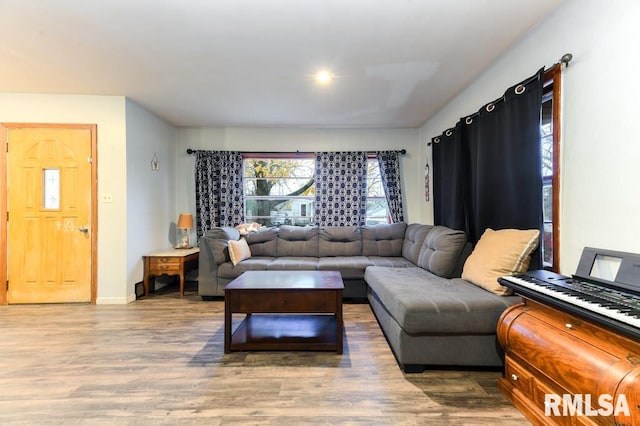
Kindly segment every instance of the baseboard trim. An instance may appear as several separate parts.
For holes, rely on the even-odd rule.
[[[96,305],[104,305],[123,304],[133,303],[136,299],[136,294],[131,294],[126,297],[98,297],[96,301]]]

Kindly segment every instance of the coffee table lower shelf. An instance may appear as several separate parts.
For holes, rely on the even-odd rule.
[[[262,314],[248,314],[232,335],[229,349],[233,351],[264,350],[335,351],[342,354],[342,344],[337,342],[337,319],[335,315],[300,315],[288,314],[284,315]]]

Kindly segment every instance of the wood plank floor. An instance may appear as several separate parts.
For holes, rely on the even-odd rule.
[[[495,388],[500,372],[432,370],[419,374],[405,374],[400,370],[368,305],[347,303],[344,307],[345,331],[344,354],[300,352],[241,352],[224,355],[223,350],[223,301],[203,302],[197,295],[191,282],[182,300],[174,286],[128,305],[22,305],[0,306],[0,424],[121,424],[294,425],[447,425],[507,425],[530,424]]]

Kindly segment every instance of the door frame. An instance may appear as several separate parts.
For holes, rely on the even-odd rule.
[[[8,175],[8,164],[7,159],[8,153],[7,144],[8,130],[14,128],[40,128],[63,129],[89,129],[91,134],[91,218],[91,304],[95,304],[97,296],[97,248],[98,226],[97,209],[98,205],[97,184],[97,125],[93,124],[23,123],[0,123],[0,176],[5,183],[0,188],[0,305],[7,305],[8,301],[7,296],[8,241],[7,210],[8,185],[7,181]]]

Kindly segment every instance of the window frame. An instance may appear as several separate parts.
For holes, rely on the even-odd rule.
[[[302,160],[315,159],[315,153],[311,152],[242,152],[243,172],[243,180],[244,178],[244,164],[245,160],[272,159],[295,160]],[[386,195],[369,197],[367,193],[367,197],[376,200],[383,200],[386,208],[387,213],[385,217],[387,223],[391,223],[391,217],[386,199]],[[247,215],[246,205],[247,196],[249,199],[274,198],[270,196],[251,196],[243,195],[244,199],[244,212],[246,220],[251,220]],[[367,156],[367,161],[378,161],[377,156],[373,153],[369,153]],[[308,216],[304,217],[311,217],[314,224],[315,220],[315,211],[307,212]],[[370,217],[368,213],[364,221],[368,221]],[[367,177],[367,185],[371,180],[368,175]],[[380,219],[381,217],[376,216],[371,219]],[[378,169],[380,166],[378,162]]]
[[[562,64],[558,63],[544,72],[543,96],[548,94],[551,96],[553,104],[552,113],[552,138],[553,152],[552,156],[553,168],[551,180],[552,190],[552,263],[551,265],[545,265],[544,268],[555,272],[560,272],[560,194],[561,150],[561,111],[562,101],[561,97],[562,81]],[[544,231],[544,217],[542,223]]]
[[[370,200],[381,200],[385,206],[386,212],[386,216],[384,216],[385,222],[386,224],[392,223],[391,216],[385,192],[383,187],[383,194],[380,196],[369,196],[369,183],[374,181],[375,179],[369,177],[368,173],[366,179],[367,183],[367,211],[365,219],[365,222],[368,226],[371,219],[372,224],[378,223],[378,220],[384,218],[381,216],[369,216],[368,206]],[[379,160],[375,154],[369,154],[367,157],[367,171],[369,171],[369,162],[376,162],[378,170],[378,175],[380,179],[380,183],[382,186],[382,178],[380,168]]]
[[[260,221],[264,219],[268,220],[270,226],[279,226],[283,224],[289,224],[294,225],[297,219],[299,219],[303,216],[295,216],[287,217],[279,224],[276,216],[260,216],[252,215],[250,218],[247,214],[247,200],[267,200],[271,199],[308,200],[315,203],[315,196],[282,196],[270,195],[264,196],[246,195],[245,186],[243,190],[244,211],[245,219],[249,221]],[[242,153],[243,173],[243,186],[246,185],[245,166],[245,161],[256,160],[314,160],[314,153],[301,153],[297,152],[293,153],[278,152],[274,153],[270,152],[264,152],[262,153]],[[315,212],[311,210],[305,218],[310,218],[310,224],[315,223]],[[314,167],[314,177],[315,179],[315,164]],[[291,223],[287,223],[287,221],[292,221]]]

